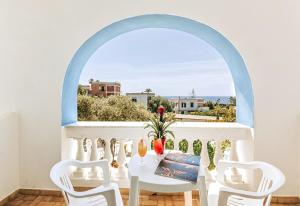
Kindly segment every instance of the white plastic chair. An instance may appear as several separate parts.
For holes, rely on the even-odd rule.
[[[261,206],[270,206],[271,201],[272,193],[279,189],[285,182],[285,177],[281,171],[275,167],[267,163],[255,161],[256,162],[248,162],[244,163],[231,161],[225,161],[221,160],[218,164],[217,171],[218,171],[217,182],[210,184],[208,192],[208,205],[211,206]],[[225,171],[231,167],[239,168],[247,170],[251,170],[260,169],[262,172],[262,177],[257,191],[250,191],[235,189],[226,185],[225,180]]]
[[[108,162],[107,160],[93,161],[87,162],[83,162],[75,160],[64,160],[54,165],[50,173],[50,178],[54,183],[62,192],[67,206],[107,206],[123,206],[121,195],[117,183],[110,183],[110,178]],[[80,168],[91,168],[96,166],[102,168],[104,177],[103,185],[87,191],[81,192],[74,191],[74,188],[71,182],[68,174],[71,166],[74,166]]]

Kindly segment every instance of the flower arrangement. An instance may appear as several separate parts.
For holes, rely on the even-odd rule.
[[[166,142],[166,137],[168,134],[172,137],[175,138],[173,131],[169,130],[169,128],[174,122],[175,124],[175,120],[168,121],[167,122],[168,118],[165,114],[166,109],[162,106],[159,106],[157,110],[157,114],[150,118],[150,123],[146,124],[145,129],[147,128],[151,128],[152,130],[148,132],[148,137],[153,137],[153,146],[155,151],[158,155],[163,154],[164,150],[165,140]]]

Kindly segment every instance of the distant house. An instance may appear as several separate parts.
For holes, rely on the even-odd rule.
[[[155,96],[155,93],[149,92],[142,92],[138,93],[126,93],[126,96],[130,97],[132,101],[142,105],[146,108],[148,108],[148,104],[151,99],[151,98]]]
[[[83,85],[83,88],[88,88],[88,94],[91,96],[107,97],[113,95],[120,95],[121,85],[119,82],[107,82],[95,81],[91,80],[89,83],[91,84],[89,85]]]
[[[212,122],[217,121],[217,117],[215,116],[208,116],[192,115],[180,114],[176,114],[175,119],[177,120],[175,121],[190,122]],[[222,120],[222,118],[219,119]]]
[[[188,114],[189,112],[198,111],[199,111],[202,106],[203,108],[204,103],[204,99],[203,98],[195,97],[178,97],[176,98],[170,98],[169,101],[173,103],[174,103],[175,107],[174,108],[175,113],[180,114]]]

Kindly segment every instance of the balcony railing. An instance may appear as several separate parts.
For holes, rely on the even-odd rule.
[[[137,143],[141,137],[147,137],[148,130],[144,128],[146,122],[79,122],[62,127],[62,159],[75,159],[85,161],[95,160],[103,158],[108,159],[110,163],[114,158],[119,164],[119,168],[111,168],[112,180],[118,183],[122,187],[127,188],[129,184],[127,173],[127,163],[131,156],[137,152]],[[193,142],[199,139],[202,144],[201,155],[201,165],[205,168],[208,168],[209,164],[216,164],[220,159],[224,158],[221,147],[222,141],[230,139],[231,145],[230,151],[226,157],[231,160],[248,161],[253,160],[253,129],[237,123],[218,123],[196,122],[178,122],[171,126],[171,130],[173,130],[176,137],[174,140],[174,149],[178,151],[180,141],[185,139],[188,143],[187,153],[194,153]],[[96,168],[84,170],[73,169],[72,173],[72,179],[77,186],[93,186],[101,182],[101,172]],[[252,178],[252,174],[246,174],[232,167],[229,175],[230,181],[236,185],[248,186]],[[209,155],[208,147],[204,145],[213,140],[215,144],[214,156]],[[214,171],[210,171],[206,169],[207,181],[214,181]],[[111,143],[116,143],[115,155],[112,154]],[[152,148],[150,139],[148,148]]]

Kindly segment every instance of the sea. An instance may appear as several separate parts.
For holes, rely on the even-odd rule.
[[[230,104],[230,96],[194,96],[197,98],[203,98],[205,102],[212,101],[210,102],[216,103],[219,99],[219,103],[222,104]],[[178,98],[179,96],[163,96],[168,99],[173,98]],[[182,98],[189,98],[192,96],[180,96]]]

